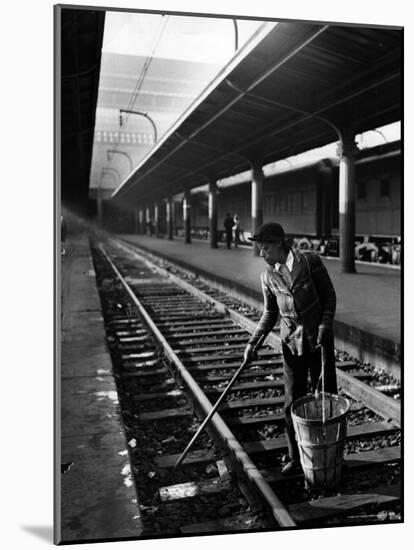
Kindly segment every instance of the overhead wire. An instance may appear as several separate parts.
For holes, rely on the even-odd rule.
[[[128,107],[128,110],[132,110],[135,104],[144,81],[146,75],[151,64],[160,41],[164,32],[170,16],[165,16],[166,18],[162,27],[160,30],[159,35],[156,41],[150,56],[147,56],[136,85],[131,97]],[[128,121],[128,115],[127,117]]]
[[[162,16],[166,18],[165,19],[159,31],[158,36],[155,42],[154,46],[150,55],[146,57],[144,64],[141,70],[136,83],[133,91],[129,100],[126,110],[133,110],[134,107],[137,100],[146,76],[153,59],[156,51],[163,35],[166,27],[169,20],[169,16]],[[118,138],[118,140],[114,146],[114,150],[119,146],[121,138],[124,132],[123,133],[120,127]],[[126,113],[125,117],[125,121],[123,123],[123,127],[125,128],[131,113]]]
[[[129,100],[127,110],[132,110],[135,104],[147,73],[160,41],[163,35],[167,24],[169,20],[169,16],[161,16],[166,18],[163,21],[153,48],[150,56],[147,56],[144,63],[139,75],[133,91]],[[121,131],[121,124],[119,130],[117,137],[117,139],[113,146],[113,151],[116,151],[119,147],[121,139],[125,132]],[[124,127],[126,126],[130,113],[127,113],[125,120]],[[111,162],[112,158],[108,158],[109,162]],[[101,173],[101,181],[102,179],[102,171]]]

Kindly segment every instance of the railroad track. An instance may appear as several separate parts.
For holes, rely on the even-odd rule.
[[[247,366],[207,430],[171,480],[169,475],[180,454],[240,364],[245,346],[255,323],[248,307],[249,318],[217,299],[217,291],[205,292],[167,271],[130,247],[113,240],[93,247],[95,264],[120,398],[125,427],[129,441],[131,464],[147,532],[193,534],[308,526],[341,525],[345,523],[372,523],[378,521],[400,521],[400,404],[392,387],[397,388],[352,360],[337,360],[338,384],[351,401],[346,446],[346,467],[339,491],[321,495],[306,489],[301,475],[282,477],[280,469],[287,447],[284,435],[282,363],[278,333],[271,333],[259,353],[258,360]],[[157,492],[160,497],[157,505],[153,506],[153,496]]]

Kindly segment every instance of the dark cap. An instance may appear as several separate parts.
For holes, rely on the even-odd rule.
[[[266,223],[259,227],[258,231],[251,237],[247,238],[252,241],[269,242],[283,242],[285,237],[284,231],[281,225],[275,222]]]

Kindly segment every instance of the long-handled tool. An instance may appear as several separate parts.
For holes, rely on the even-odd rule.
[[[267,335],[262,335],[253,349],[250,357],[244,360],[243,361],[219,398],[190,441],[176,462],[168,478],[168,481],[172,478],[174,474],[184,460],[204,429],[208,424],[216,412],[227,395],[239,376],[241,372],[251,360],[250,358],[254,356],[262,345]],[[153,500],[154,503],[158,495],[158,491]],[[168,482],[164,483],[168,486]]]
[[[225,389],[220,397],[217,401],[208,415],[202,423],[193,437],[185,449],[177,460],[171,473],[172,475],[175,471],[181,464],[200,435],[220,406],[239,376],[241,372],[249,362],[249,358],[244,360]],[[253,349],[252,353],[253,357],[258,350],[261,346],[266,336],[262,335],[256,345]]]

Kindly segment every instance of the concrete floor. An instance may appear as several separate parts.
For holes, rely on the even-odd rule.
[[[64,465],[67,470],[65,474],[58,474],[56,485],[57,501],[55,505],[57,511],[56,542],[80,542],[88,540],[116,539],[139,536],[142,530],[136,493],[131,476],[126,442],[118,408],[118,397],[112,371],[111,359],[106,344],[102,314],[88,242],[87,235],[79,235],[66,242],[66,255],[62,256],[61,289],[61,366],[57,371],[57,423],[57,471]]]

